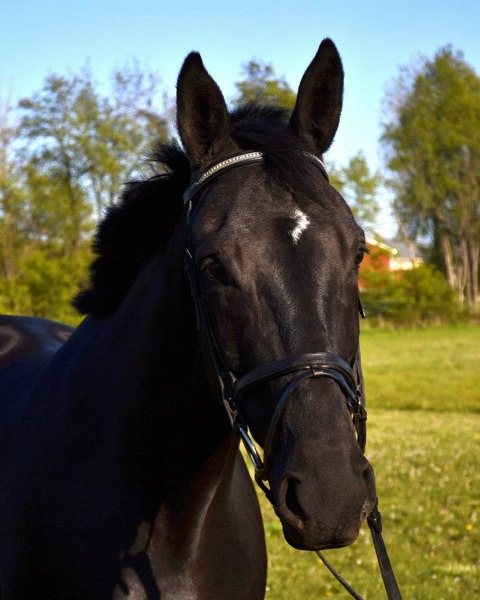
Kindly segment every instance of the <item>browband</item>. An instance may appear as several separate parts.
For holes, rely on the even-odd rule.
[[[184,205],[188,204],[196,194],[213,178],[220,173],[223,173],[235,167],[258,163],[262,162],[264,158],[264,152],[258,151],[251,151],[240,154],[236,154],[214,164],[205,171],[201,172],[191,183],[184,193],[183,197]],[[311,153],[305,152],[304,154],[319,165],[325,178],[328,180],[328,177],[324,163],[319,157]]]

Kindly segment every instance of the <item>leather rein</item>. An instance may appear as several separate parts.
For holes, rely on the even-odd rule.
[[[359,351],[352,367],[343,358],[329,352],[317,352],[293,356],[258,367],[237,379],[227,365],[212,328],[200,274],[194,258],[194,250],[191,233],[192,213],[199,193],[216,177],[234,168],[264,162],[264,152],[252,151],[233,155],[213,165],[195,177],[183,195],[186,210],[187,232],[187,246],[185,256],[185,270],[188,276],[196,314],[197,330],[205,335],[210,355],[222,394],[222,398],[234,432],[240,437],[255,469],[255,480],[275,508],[274,498],[266,483],[268,479],[268,462],[277,426],[290,400],[293,391],[306,379],[325,377],[331,379],[337,383],[345,397],[357,435],[357,441],[363,453],[366,445],[366,422],[367,418]],[[292,375],[292,379],[281,390],[266,434],[263,461],[248,431],[248,426],[239,409],[238,402],[242,395],[255,387],[285,375]],[[377,506],[367,518],[382,576],[389,600],[402,600],[382,537],[381,516]],[[363,600],[338,573],[318,550],[317,554],[328,569],[355,599]],[[328,176],[322,160],[311,153],[305,153],[306,158],[311,160],[319,166],[322,174],[328,181]],[[359,298],[359,309],[361,316],[365,318],[363,307]]]

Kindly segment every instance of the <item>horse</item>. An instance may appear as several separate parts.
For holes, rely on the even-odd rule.
[[[195,51],[186,57],[177,81],[177,121],[180,141],[155,148],[156,172],[152,177],[127,184],[121,200],[98,226],[89,286],[76,297],[75,307],[87,317],[73,332],[68,327],[35,318],[4,317],[0,324],[1,355],[0,590],[1,600],[62,599],[258,600],[265,597],[266,549],[257,495],[238,445],[242,438],[256,467],[256,478],[268,496],[281,523],[288,544],[307,551],[351,545],[376,504],[375,475],[362,450],[362,378],[359,354],[358,269],[366,248],[364,234],[341,195],[330,184],[321,158],[336,134],[342,106],[344,68],[334,43],[326,38],[303,75],[292,114],[270,105],[247,104],[229,112],[222,93]]]

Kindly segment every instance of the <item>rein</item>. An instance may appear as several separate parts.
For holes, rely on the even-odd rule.
[[[231,156],[213,165],[198,175],[189,186],[183,195],[187,222],[187,246],[185,256],[185,268],[189,281],[195,308],[197,328],[205,333],[211,357],[222,393],[223,402],[235,433],[240,437],[255,469],[255,480],[275,509],[274,500],[271,491],[265,483],[268,479],[268,462],[277,426],[294,390],[307,379],[326,377],[336,382],[344,395],[353,420],[360,448],[364,453],[366,442],[366,412],[359,351],[352,367],[341,357],[328,352],[319,352],[299,355],[272,362],[254,369],[237,379],[228,367],[214,334],[203,290],[201,278],[194,260],[194,250],[191,238],[191,216],[197,194],[219,175],[234,168],[263,162],[264,152],[252,151]],[[248,431],[248,425],[238,409],[238,401],[244,393],[257,386],[285,375],[294,376],[282,389],[269,425],[264,446],[263,461]],[[381,516],[377,506],[367,518],[387,595],[389,600],[401,600],[401,595],[390,562],[382,536]],[[320,551],[315,552],[328,569],[355,599],[363,600],[331,565]],[[323,161],[313,154],[305,153],[305,157],[315,162],[320,168],[323,176],[329,181]],[[363,307],[359,297],[359,313],[365,318]]]

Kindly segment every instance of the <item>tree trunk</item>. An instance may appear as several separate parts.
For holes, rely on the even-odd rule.
[[[479,259],[480,249],[478,245],[472,242],[469,249],[470,266],[471,280],[472,296],[471,298],[470,309],[474,315],[478,313],[478,296],[479,288],[478,290],[479,283],[478,279],[479,267]]]
[[[13,256],[14,255],[12,247],[12,236],[11,236],[7,226],[1,233],[1,237],[2,259],[4,275],[7,281],[12,281],[15,276],[15,268]]]
[[[393,203],[393,211],[396,219],[399,226],[400,232],[404,242],[407,246],[409,254],[409,258],[410,258],[414,264],[417,258],[415,250],[416,246],[414,241],[409,237],[407,229],[399,211],[396,209]]]
[[[466,237],[467,236],[463,236],[460,243],[461,255],[462,272],[463,276],[462,286],[464,290],[464,297],[466,297],[467,304],[470,310],[471,309],[472,291],[472,279],[471,274],[468,247],[468,241]]]
[[[451,287],[455,289],[457,285],[456,277],[454,269],[452,253],[451,247],[450,240],[447,233],[442,229],[440,235],[441,244],[443,252],[446,273],[448,282]]]

